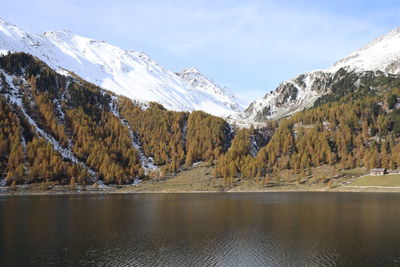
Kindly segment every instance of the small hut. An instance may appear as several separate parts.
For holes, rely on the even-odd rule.
[[[370,171],[370,175],[383,175],[387,174],[387,170],[384,168],[380,168],[376,169],[371,169]]]

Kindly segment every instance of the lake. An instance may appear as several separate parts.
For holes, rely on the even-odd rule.
[[[355,266],[359,265],[378,266],[400,266],[400,194],[392,193],[205,193],[201,194],[130,194],[23,196],[0,197],[0,266],[66,266],[86,266],[90,265],[105,266],[285,266]]]

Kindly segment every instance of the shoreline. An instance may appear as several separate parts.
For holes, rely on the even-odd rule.
[[[400,187],[370,186],[352,186],[346,185],[333,188],[321,187],[291,187],[285,186],[266,189],[268,188],[260,189],[245,189],[241,190],[236,189],[224,191],[214,190],[136,190],[131,190],[134,189],[130,186],[117,189],[113,188],[109,188],[94,190],[72,190],[66,189],[62,191],[49,190],[45,191],[37,191],[21,190],[1,192],[0,197],[15,196],[34,196],[57,195],[85,195],[126,194],[190,194],[231,193],[307,193],[315,192],[324,193],[338,192],[347,193],[400,193]]]

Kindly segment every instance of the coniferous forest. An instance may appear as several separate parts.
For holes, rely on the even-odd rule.
[[[201,111],[185,112],[171,111],[156,103],[138,103],[104,90],[74,75],[66,76],[57,73],[35,57],[21,52],[0,57],[0,172],[8,184],[20,184],[46,181],[61,185],[75,183],[84,185],[101,182],[107,184],[130,184],[136,179],[147,179],[160,178],[178,173],[185,166],[192,166],[194,162],[204,161],[215,166],[214,176],[229,181],[236,179],[253,179],[258,182],[282,171],[301,177],[309,176],[312,169],[322,166],[333,166],[338,169],[350,169],[358,167],[373,168],[381,167],[394,169],[400,166],[400,77],[376,72],[354,73],[341,70],[332,87],[332,92],[318,99],[313,107],[278,121],[267,122],[263,128],[238,128],[222,119]],[[156,167],[151,169],[142,159],[149,161]]]
[[[99,180],[105,183],[127,184],[137,178],[158,177],[163,173],[177,173],[183,164],[191,164],[196,161],[213,161],[228,149],[231,137],[231,128],[223,119],[201,112],[188,113],[168,111],[156,102],[145,105],[135,103],[125,97],[118,97],[87,82],[74,75],[67,77],[54,72],[44,63],[30,55],[22,53],[15,53],[0,58],[0,84],[1,88],[0,103],[1,107],[0,120],[1,160],[0,171],[6,178],[7,184],[15,183],[27,183],[39,181],[51,181],[61,184],[68,184],[72,179],[81,184],[92,183]],[[158,169],[146,171],[141,164],[139,152],[153,160]]]

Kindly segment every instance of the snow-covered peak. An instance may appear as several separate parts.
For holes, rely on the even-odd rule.
[[[242,111],[247,107],[248,103],[239,97],[233,94],[228,88],[220,86],[206,76],[201,72],[192,66],[191,68],[186,69],[179,73],[176,74],[190,84],[190,85],[211,95],[228,106],[233,110],[238,111]]]
[[[202,73],[198,70],[196,68],[192,67],[193,68],[186,69],[181,72],[176,74],[179,76],[190,83],[195,86],[198,86],[202,88],[208,87],[212,87],[215,91],[222,92],[223,90],[220,86],[216,85],[214,81],[210,79],[209,79]]]
[[[184,69],[181,73],[181,74],[190,73],[198,75],[202,75],[200,71],[194,67],[190,67],[192,68]]]
[[[337,71],[342,68],[350,72],[359,73],[366,71],[381,71],[394,74],[400,74],[400,28],[396,28],[381,37],[377,38],[362,48],[352,53],[348,56],[338,61],[332,66],[324,70],[317,70],[299,75],[289,80],[282,82],[275,90],[268,93],[262,98],[256,100],[244,111],[230,116],[230,120],[241,126],[247,127],[252,124],[258,124],[270,119],[278,119],[295,113],[311,106],[320,97],[330,92],[332,84],[336,76]]]
[[[34,47],[39,46],[45,41],[41,38],[29,33],[10,23],[4,20],[0,19],[0,54],[4,54],[8,52],[16,51],[20,51],[23,49],[31,51]]]
[[[334,72],[341,68],[348,68],[357,71],[363,71],[367,70],[376,71],[380,70],[381,71],[396,74],[400,74],[400,27],[390,30],[387,34],[375,39],[360,49],[355,51],[345,58],[338,61],[331,67],[327,69],[327,71]]]
[[[154,101],[162,104],[168,109],[182,111],[202,110],[218,116],[225,116],[242,109],[242,102],[236,102],[232,94],[219,88],[212,82],[202,75],[202,79],[210,83],[206,86],[192,84],[169,70],[163,67],[142,52],[127,51],[103,41],[99,41],[74,34],[68,31],[52,31],[39,35],[27,32],[3,20],[0,20],[0,55],[9,52],[24,52],[32,54],[45,62],[52,68],[64,74],[66,69],[71,71],[88,81],[121,95],[140,101]]]

